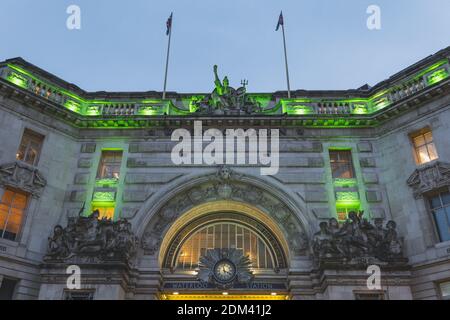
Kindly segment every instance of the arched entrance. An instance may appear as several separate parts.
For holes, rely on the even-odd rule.
[[[310,231],[304,211],[298,203],[279,187],[260,178],[239,173],[223,167],[207,175],[192,177],[183,182],[176,181],[172,189],[161,190],[161,194],[148,200],[148,206],[141,209],[140,216],[141,222],[137,224],[137,234],[141,235],[143,252],[142,260],[148,265],[158,266],[161,274],[161,284],[158,289],[162,297],[170,298],[188,295],[193,299],[193,294],[204,299],[205,294],[212,298],[225,292],[231,297],[254,295],[255,299],[261,296],[272,298],[284,298],[288,291],[287,280],[290,262],[295,257],[306,256]],[[213,271],[218,262],[226,262],[225,269],[230,269],[233,275],[231,283],[221,283]]]
[[[272,219],[259,209],[251,205],[231,200],[220,200],[199,205],[182,214],[172,225],[167,232],[162,242],[159,255],[161,267],[165,272],[164,283],[161,297],[167,299],[287,299],[287,287],[286,278],[289,260],[289,251],[287,242],[282,231]],[[215,270],[222,260],[229,261],[227,253],[231,250],[236,253],[237,257],[248,258],[249,262],[247,269],[239,267],[239,262],[230,261],[230,268],[219,270],[219,276]],[[209,266],[202,266],[201,260],[215,251],[220,252]],[[232,278],[229,283],[220,281],[221,271],[227,271]],[[242,281],[237,281],[238,273],[250,272],[251,277]],[[203,267],[208,274],[205,279],[198,278]]]

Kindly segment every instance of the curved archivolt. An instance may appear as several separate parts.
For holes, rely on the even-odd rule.
[[[273,220],[258,209],[247,204],[228,200],[226,201],[217,201],[197,206],[181,215],[170,227],[163,237],[160,248],[159,259],[163,268],[185,270],[194,270],[197,266],[199,257],[209,249],[220,248],[234,248],[240,250],[251,258],[254,269],[272,269],[276,271],[288,268],[289,249],[286,240],[282,232]]]

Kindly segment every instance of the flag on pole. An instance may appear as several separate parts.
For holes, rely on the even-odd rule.
[[[172,20],[173,14],[172,12],[166,23],[167,28],[166,33],[166,35],[169,35],[170,32],[172,27]]]
[[[277,32],[279,29],[279,27],[284,25],[283,15],[281,11],[277,25],[276,30]]]

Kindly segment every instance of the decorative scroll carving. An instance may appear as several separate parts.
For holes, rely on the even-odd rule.
[[[59,225],[55,226],[53,236],[48,238],[48,247],[47,254],[43,260],[47,262],[56,262],[77,261],[93,263],[107,261],[120,261],[125,262],[134,256],[137,247],[138,241],[131,230],[131,224],[125,219],[117,221],[113,221],[109,219],[98,219],[99,215],[98,209],[88,217],[69,217],[68,223],[66,229]]]
[[[341,226],[334,217],[327,222],[323,222],[319,223],[320,231],[314,234],[313,240],[311,244],[311,249],[316,265],[321,266],[345,267],[356,266],[365,266],[370,264],[387,265],[402,265],[406,264],[408,260],[403,257],[402,239],[398,236],[395,222],[391,220],[383,227],[383,219],[378,218],[374,219],[374,225],[362,217],[362,211],[358,214],[350,211],[348,220]]]
[[[46,180],[37,169],[24,163],[20,162],[14,162],[0,166],[0,185],[10,186],[24,191],[31,194],[34,197],[40,197],[44,188],[47,184]]]
[[[235,89],[229,86],[229,82],[227,76],[221,82],[217,73],[217,65],[214,66],[215,84],[215,89],[210,95],[202,99],[191,102],[195,108],[197,113],[210,115],[245,114],[250,114],[261,110],[260,105],[250,97],[247,95],[246,90],[247,81],[241,81],[242,87]]]
[[[219,200],[228,199],[249,203],[261,208],[271,216],[274,220],[278,222],[285,234],[292,252],[297,255],[306,254],[308,247],[308,242],[307,237],[304,231],[299,225],[289,208],[276,199],[267,192],[253,185],[249,185],[241,182],[245,175],[236,173],[227,166],[221,166],[216,173],[212,174],[208,182],[195,187],[176,197],[157,213],[152,224],[147,229],[142,239],[142,246],[145,250],[146,254],[152,255],[156,253],[162,241],[164,233],[177,218],[181,214],[198,205],[207,202]]]
[[[450,186],[450,164],[438,161],[429,165],[416,169],[406,182],[413,190],[413,194],[416,199],[420,198],[425,193],[437,189]]]
[[[249,283],[253,277],[251,270],[251,265],[252,263],[248,256],[244,256],[241,252],[235,249],[215,249],[207,251],[205,256],[200,256],[199,267],[199,271],[197,276],[199,280],[207,283],[211,283],[217,287],[224,289],[232,287],[236,283]]]

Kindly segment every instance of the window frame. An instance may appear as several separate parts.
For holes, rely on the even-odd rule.
[[[439,155],[437,150],[432,129],[428,126],[423,128],[412,132],[408,134],[410,142],[412,146],[412,150],[416,165],[420,166],[428,164],[439,159]],[[428,157],[430,160],[425,162],[421,162],[421,159],[419,153],[419,148],[423,147],[425,146],[427,153]],[[431,159],[429,149],[429,144],[432,144],[436,155],[436,159]],[[423,135],[424,144],[417,146],[415,142],[416,137],[417,138]],[[431,142],[426,142],[425,136],[427,133],[431,133]]]
[[[436,291],[437,291],[439,299],[441,300],[450,301],[450,295],[446,297],[443,296],[442,287],[441,285],[445,283],[450,283],[450,278],[446,279],[442,279],[438,281],[435,282]]]
[[[100,155],[96,176],[96,180],[109,179],[114,179],[119,180],[121,176],[122,166],[124,156],[123,155],[123,150],[116,150],[102,149]],[[108,153],[115,153],[119,154],[120,152],[120,164],[117,162],[113,162],[112,166],[116,167],[117,166],[119,167],[118,178],[112,177],[107,177],[103,176],[102,177],[105,166],[105,159],[104,155]]]
[[[16,153],[16,160],[27,164],[35,167],[38,166],[39,162],[41,158],[43,148],[46,136],[43,134],[34,130],[27,128],[25,128],[22,133],[22,134]],[[36,157],[33,162],[34,163],[30,163],[26,161],[27,155],[30,149],[30,143],[32,142],[36,142],[37,139],[40,139],[39,144],[39,148]],[[25,137],[28,137],[29,140],[25,148],[24,154],[23,155],[23,159],[19,159],[18,154],[19,156],[19,150],[20,152]]]
[[[442,243],[450,241],[450,240],[442,240],[440,234],[439,230],[434,214],[435,209],[432,209],[431,204],[431,199],[438,196],[441,197],[440,195],[443,193],[450,193],[450,187],[446,187],[448,188],[443,188],[435,190],[431,192],[424,194],[425,206],[431,220],[432,227],[434,231],[434,240],[435,244],[440,243]],[[450,225],[450,220],[449,222],[449,227]],[[450,204],[447,206],[450,207]]]
[[[20,223],[18,231],[15,236],[14,240],[9,239],[3,237],[6,231],[6,227],[0,234],[0,241],[10,241],[15,243],[19,243],[22,237],[23,231],[25,224],[30,203],[30,198],[31,200],[30,194],[24,191],[19,189],[6,186],[3,190],[3,191],[0,195],[0,204],[3,204],[2,200],[4,195],[6,191],[10,191],[14,193],[14,194],[18,193],[24,195],[26,198],[26,204],[24,208],[23,209]],[[5,227],[8,225],[7,223],[9,219],[11,207],[8,207],[8,218],[7,216]]]
[[[328,152],[330,168],[331,172],[331,177],[333,181],[336,179],[356,179],[356,172],[353,159],[353,153],[351,148],[345,149],[329,148]],[[333,164],[339,164],[337,165],[344,163],[343,161],[333,161],[332,158],[332,153],[345,153],[343,152],[348,153],[349,158],[348,156],[349,162],[344,164],[349,167],[351,175],[352,176],[347,178],[341,177],[335,177],[334,175]]]

